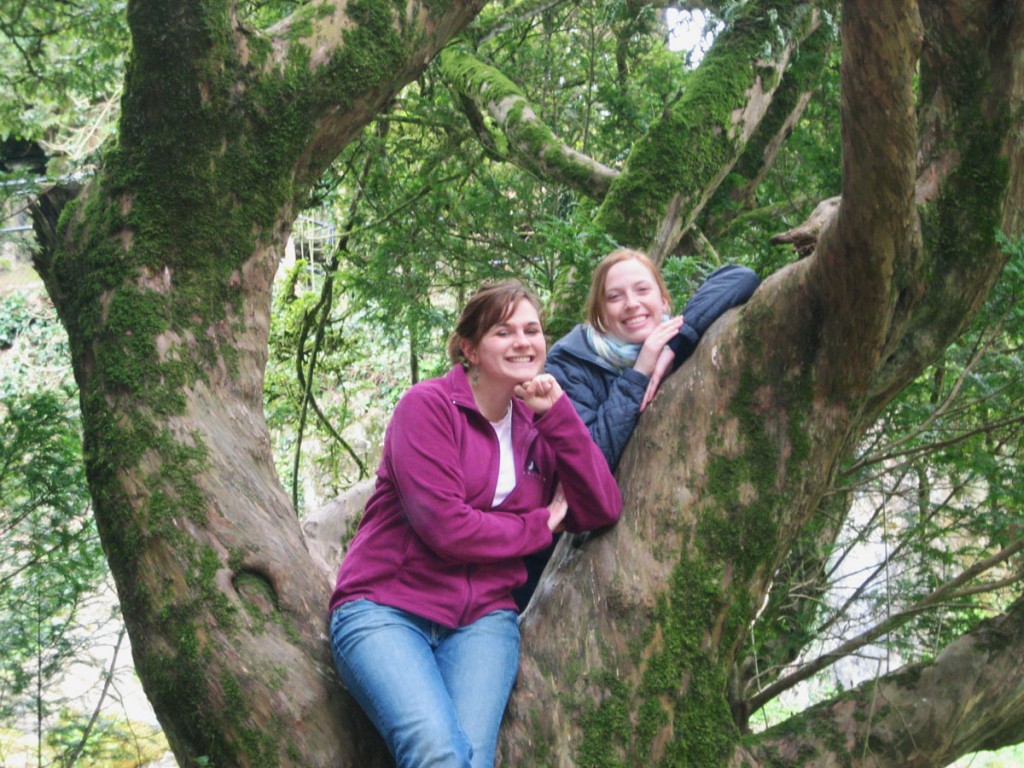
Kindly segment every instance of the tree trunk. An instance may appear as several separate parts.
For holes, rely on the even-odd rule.
[[[934,660],[812,709],[813,729],[794,722],[744,740],[729,698],[729,678],[774,575],[819,507],[843,458],[882,407],[953,340],[984,299],[1006,259],[993,242],[995,227],[1018,235],[1024,200],[1020,121],[1024,24],[1019,3],[1000,0],[882,3],[847,0],[842,9],[844,182],[842,204],[821,231],[815,253],[769,277],[750,303],[719,321],[642,419],[618,470],[627,507],[620,525],[578,547],[564,543],[525,620],[522,669],[500,742],[503,762],[510,766],[733,765],[826,765],[840,743],[845,765],[922,765],[1021,740],[1020,606],[966,636]],[[131,1],[128,12],[134,40],[117,143],[88,187],[66,209],[37,263],[70,337],[83,414],[88,475],[103,544],[114,573],[140,676],[179,760],[184,765],[378,766],[390,763],[378,737],[338,683],[327,652],[325,612],[331,574],[310,554],[275,472],[261,402],[271,288],[281,242],[311,185],[344,145],[479,10],[477,3],[384,6],[365,0],[299,11],[266,34],[243,28],[227,0]],[[821,22],[817,3],[761,3],[724,33],[702,67],[699,83],[729,83],[719,95],[696,86],[640,141],[603,200],[601,217],[613,236],[666,253],[720,184],[767,109],[794,47]],[[55,218],[40,207],[40,229]]]
[[[480,6],[466,1],[431,10],[412,1],[403,9],[361,1],[286,20],[266,35],[238,25],[232,3],[132,1],[128,12],[134,43],[122,107],[120,138],[96,176],[64,215],[37,263],[71,340],[75,376],[80,387],[88,477],[103,545],[113,571],[140,678],[181,765],[215,765],[376,766],[390,763],[381,740],[338,682],[326,640],[326,609],[332,576],[306,548],[295,513],[276,476],[262,404],[272,279],[291,220],[310,187],[340,150],[402,86],[417,75],[442,43],[472,17]],[[39,222],[54,221],[40,208]]]

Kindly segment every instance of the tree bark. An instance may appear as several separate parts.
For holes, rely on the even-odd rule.
[[[866,683],[836,699],[805,711],[800,718],[772,729],[760,736],[749,750],[737,750],[730,766],[797,765],[813,768],[843,764],[876,766],[880,768],[924,768],[947,765],[968,752],[995,749],[1024,739],[1021,715],[1024,710],[1024,601],[1019,600],[1003,615],[985,622],[944,649],[932,663],[912,665],[897,672]],[[835,740],[821,740],[819,733],[834,733]]]
[[[777,155],[801,119],[820,86],[823,74],[828,66],[837,40],[832,24],[821,23],[800,43],[790,63],[781,76],[781,81],[764,116],[757,126],[736,162],[729,179],[717,189],[699,223],[705,236],[715,239],[721,226],[734,223],[735,215],[715,214],[718,207],[731,208],[738,203],[744,211],[756,208],[756,191],[774,165]]]

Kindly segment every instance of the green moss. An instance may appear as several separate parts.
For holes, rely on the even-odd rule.
[[[626,762],[621,751],[621,745],[629,744],[632,727],[630,715],[628,686],[607,671],[593,674],[593,683],[604,690],[604,697],[596,704],[587,703],[581,714],[581,741],[576,753],[577,763],[584,768],[625,768],[630,764]]]
[[[261,595],[261,602],[265,605],[277,606],[277,597],[272,588],[265,578],[250,571],[237,572],[235,578],[235,584],[237,591],[245,597],[251,593]],[[252,621],[253,626],[259,631],[263,629],[265,622],[269,618],[267,614],[257,603],[250,599],[245,599],[245,609]]]
[[[531,709],[529,716],[532,728],[533,746],[532,754],[533,764],[540,768],[554,768],[555,762],[553,758],[554,738],[544,726],[539,711],[535,709]]]
[[[204,547],[199,550],[197,567],[188,569],[188,573],[194,592],[200,595],[200,601],[204,605],[221,628],[225,630],[233,628],[235,609],[224,592],[218,588],[216,581],[218,573],[223,567],[219,554],[211,547]]]
[[[951,102],[958,106],[955,112],[956,130],[949,132],[959,138],[958,150],[960,157],[957,172],[943,185],[939,200],[925,212],[923,229],[928,252],[935,255],[934,270],[940,274],[947,272],[949,264],[962,264],[978,254],[992,252],[996,246],[995,240],[1003,210],[993,202],[1002,199],[1009,177],[1009,165],[1001,150],[1010,117],[1007,107],[993,115],[985,115],[985,101],[989,95],[989,74],[983,50],[950,55],[949,60],[961,63],[961,69],[945,79],[943,84],[950,92]],[[958,313],[950,312],[951,322],[960,322]],[[963,274],[958,268],[952,274]]]
[[[673,570],[668,592],[659,597],[651,627],[643,632],[648,641],[637,660],[642,670],[640,683],[635,686],[607,671],[590,671],[591,684],[603,691],[598,702],[578,705],[578,716],[583,739],[574,758],[580,766],[636,766],[650,759],[654,741],[667,725],[672,728],[662,765],[717,765],[732,749],[739,736],[725,697],[727,673],[704,650],[705,633],[723,607],[719,573],[715,573],[702,558],[694,561],[683,559]]]
[[[446,76],[456,83],[460,89],[474,97],[483,97],[492,102],[499,102],[510,97],[525,98],[524,93],[506,76],[498,70],[485,64],[475,57],[468,48],[460,44],[458,37],[441,52],[440,57]]]
[[[270,39],[261,34],[257,33],[252,35],[248,38],[249,60],[249,66],[255,70],[262,70],[267,64],[273,51],[273,45]]]
[[[287,668],[281,665],[276,665],[271,671],[270,685],[273,690],[278,691],[283,691],[288,679],[288,672]]]
[[[161,624],[165,629],[165,633],[173,643],[175,652],[173,656],[164,652],[150,652],[140,647],[137,661],[140,676],[146,684],[147,695],[160,707],[174,707],[176,711],[183,712],[182,726],[196,733],[205,733],[211,726],[203,716],[199,704],[205,695],[205,683],[208,672],[207,661],[197,630],[195,605],[182,606],[165,603],[160,613]],[[213,733],[206,736],[220,737]]]
[[[163,653],[142,653],[138,663],[140,675],[146,684],[147,693],[160,708],[171,707],[184,715],[175,722],[176,730],[184,729],[191,732],[191,743],[201,742],[212,764],[233,764],[239,748],[231,743],[233,736],[206,714],[205,706],[209,699],[208,686],[211,664],[208,651],[201,640],[197,625],[201,602],[197,600],[186,604],[165,603],[161,612],[161,622],[166,628],[175,649],[174,656]],[[275,766],[279,764],[275,739],[255,734],[245,725],[250,709],[244,686],[236,677],[222,670],[218,680],[223,698],[222,708],[240,737],[254,765]]]
[[[280,764],[279,745],[284,742],[281,738],[283,729],[279,720],[275,720],[271,727],[265,731],[260,731],[246,725],[248,714],[251,708],[248,702],[248,696],[244,688],[237,678],[227,673],[222,673],[220,682],[224,697],[225,712],[229,714],[229,719],[237,728],[242,748],[249,764],[263,768],[274,768]]]
[[[464,45],[454,43],[443,49],[440,59],[445,77],[472,98],[494,104],[512,100],[505,122],[504,130],[493,130],[492,140],[504,152],[508,151],[508,143],[514,144],[519,150],[521,161],[543,166],[558,177],[574,180],[581,185],[587,185],[591,179],[592,171],[565,152],[562,143],[543,122],[528,117],[529,102],[521,89],[500,71],[482,62]]]
[[[658,732],[669,724],[670,720],[669,714],[659,701],[653,698],[648,698],[641,702],[637,714],[636,739],[638,747],[638,756],[644,760],[649,759],[653,742]]]
[[[221,687],[223,691],[224,699],[224,704],[226,711],[230,713],[231,719],[238,725],[242,722],[242,714],[248,707],[243,689],[236,678],[222,671],[221,678]]]
[[[302,40],[311,36],[314,31],[314,20],[317,9],[315,5],[308,5],[306,6],[298,6],[292,16],[292,21],[289,32],[291,40],[293,45]]]
[[[704,649],[703,642],[708,630],[723,607],[720,577],[703,557],[693,560],[681,559],[673,572],[668,593],[658,606],[655,619],[659,630],[658,648],[653,649],[644,671],[640,692],[645,701],[670,702],[673,714],[673,737],[666,749],[666,763],[670,765],[682,760],[687,764],[716,765],[727,752],[738,734],[725,698],[725,673]],[[639,744],[639,754],[647,754],[654,732],[644,735],[648,742]]]

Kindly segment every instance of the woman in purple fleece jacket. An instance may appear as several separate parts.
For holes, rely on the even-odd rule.
[[[622,501],[606,461],[555,378],[542,372],[546,354],[537,298],[516,281],[483,287],[469,300],[448,345],[454,368],[444,377],[415,384],[399,401],[387,430],[375,489],[343,563],[330,604],[332,649],[340,677],[378,729],[401,768],[419,765],[488,768],[493,765],[498,729],[518,668],[519,636],[513,591],[526,580],[524,556],[550,546],[555,530],[580,532],[610,525],[618,519]]]

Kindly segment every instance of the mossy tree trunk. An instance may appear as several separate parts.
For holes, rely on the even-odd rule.
[[[621,524],[578,549],[565,548],[525,621],[522,671],[502,734],[505,765],[940,765],[968,751],[1020,741],[1024,710],[1021,604],[963,638],[928,664],[884,678],[757,737],[743,736],[743,703],[729,698],[730,674],[775,572],[812,521],[844,456],[883,406],[957,336],[997,278],[1005,258],[994,242],[994,229],[1019,234],[1024,198],[1020,125],[1024,20],[1018,3],[1001,0],[884,3],[850,0],[842,5],[844,200],[810,256],[771,276],[747,306],[721,320],[643,419],[618,471],[628,510]],[[338,152],[477,10],[476,4],[313,4],[265,33],[243,28],[228,0],[131,1],[128,12],[134,40],[118,143],[51,232],[44,205],[38,219],[45,246],[37,262],[71,339],[86,433],[87,467],[102,539],[116,579],[141,678],[181,763],[192,766],[205,756],[215,765],[375,766],[389,762],[372,730],[336,682],[326,643],[324,612],[330,577],[310,554],[274,470],[261,399],[272,278],[288,227],[312,184]],[[725,33],[702,67],[700,80],[639,143],[617,174],[586,161],[576,176],[568,152],[527,166],[603,197],[601,220],[619,240],[667,252],[721,183],[767,114],[794,49],[818,28],[832,3],[759,3]],[[525,153],[549,141],[530,126],[511,146]],[[492,109],[477,89],[476,109]]]
[[[387,762],[375,733],[338,685],[325,638],[325,608],[330,576],[308,552],[295,514],[276,474],[261,403],[273,278],[290,225],[310,188],[340,150],[400,88],[418,75],[443,43],[477,13],[479,4],[461,1],[439,5],[369,1],[306,4],[267,33],[242,27],[229,0],[131,0],[127,9],[134,44],[125,85],[118,142],[105,155],[102,167],[74,202],[68,205],[38,265],[70,337],[83,414],[88,476],[102,539],[116,582],[139,674],[180,764],[228,766],[374,766]]]
[[[620,524],[578,552],[566,547],[525,620],[526,654],[502,741],[506,765],[936,766],[969,752],[1012,744],[1024,739],[1024,601],[959,639],[931,662],[898,671],[813,708],[761,735],[746,734],[743,702],[729,698],[730,671],[779,567],[820,508],[842,459],[885,404],[955,338],[997,279],[1006,257],[995,244],[995,230],[1020,233],[1024,172],[1019,116],[1022,104],[1024,15],[1018,4],[973,2],[869,3],[850,0],[842,8],[844,198],[810,256],[772,275],[746,306],[723,317],[642,419],[618,470],[626,511]]]

